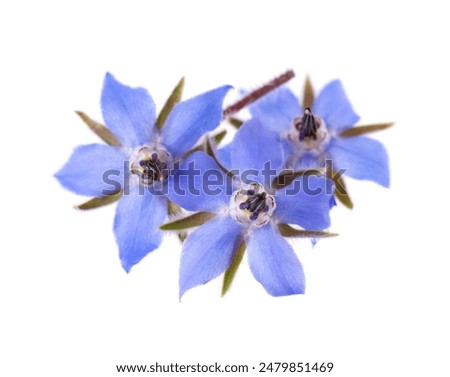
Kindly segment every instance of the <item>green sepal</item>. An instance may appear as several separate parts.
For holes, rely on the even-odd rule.
[[[179,206],[175,203],[170,200],[168,200],[168,214],[171,215],[177,215],[182,212],[182,210],[180,206]]]
[[[111,195],[93,198],[79,205],[73,206],[77,209],[84,210],[89,210],[105,206],[113,203],[117,201],[122,197],[123,191],[120,191],[116,193]]]
[[[336,198],[345,206],[349,209],[353,209],[353,203],[351,199],[347,190],[346,185],[342,176],[343,173],[339,173],[333,170],[334,169],[327,168],[327,177],[333,181],[335,185],[335,191],[334,193]]]
[[[387,129],[393,126],[395,124],[392,122],[388,122],[384,123],[374,124],[369,125],[365,125],[361,126],[353,127],[346,129],[339,134],[340,137],[348,138],[362,135],[370,133]]]
[[[237,129],[239,129],[242,125],[244,122],[242,120],[232,117],[227,118],[227,119],[230,124]]]
[[[120,142],[110,130],[100,123],[92,119],[83,112],[77,110],[76,113],[90,129],[106,143],[112,146],[121,146]]]
[[[188,151],[183,155],[182,160],[184,160],[188,158],[193,153],[198,151],[202,151],[208,154],[208,147],[207,142],[208,144],[208,138],[204,138],[206,139],[200,144],[196,146]],[[215,146],[216,145],[220,143],[226,135],[227,131],[225,130],[211,136],[214,141]],[[212,149],[212,144],[210,147],[211,151]],[[211,141],[209,141],[210,143],[211,145]]]
[[[215,155],[214,149],[208,136],[207,136],[205,144],[205,152],[211,157],[212,157],[218,166],[228,177],[233,178],[235,174],[222,165]]]
[[[242,242],[237,249],[235,253],[232,261],[229,267],[226,271],[224,275],[222,287],[222,291],[221,293],[222,297],[227,293],[234,279],[238,269],[242,261],[246,248],[245,241]]]
[[[279,189],[289,185],[296,179],[300,177],[314,175],[319,176],[323,175],[323,171],[319,169],[308,169],[304,170],[295,171],[291,170],[285,170],[281,172],[278,176],[273,179],[271,186],[274,189]]]
[[[173,231],[177,231],[193,227],[199,226],[203,224],[207,221],[215,217],[215,214],[208,212],[198,212],[189,216],[175,220],[171,222],[161,225],[160,228],[162,230]]]
[[[181,243],[183,243],[186,239],[188,237],[188,233],[184,231],[179,231],[178,233],[178,237]]]
[[[223,140],[227,133],[227,131],[225,130],[222,131],[212,136],[214,139],[216,144],[220,144],[222,140]]]
[[[315,231],[303,230],[294,228],[287,224],[278,224],[278,228],[282,236],[287,237],[310,238],[323,238],[334,237],[338,235],[339,234],[322,231]]]
[[[183,212],[182,208],[170,200],[168,200],[168,212],[169,216],[177,216]],[[186,239],[188,235],[187,232],[183,231],[178,231],[177,233],[179,240],[183,243],[185,239]]]
[[[182,77],[170,95],[158,116],[156,123],[157,128],[161,129],[164,125],[170,113],[173,109],[176,104],[181,101],[183,91],[184,87],[185,79],[186,78]]]
[[[307,75],[304,83],[303,94],[302,106],[303,104],[303,109],[310,108],[312,108],[314,103],[315,96],[311,81],[309,77]]]

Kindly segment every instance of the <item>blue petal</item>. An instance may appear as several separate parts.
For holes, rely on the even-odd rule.
[[[348,99],[341,83],[340,80],[335,80],[326,85],[318,95],[314,102],[312,113],[318,115],[324,119],[328,128],[339,131],[348,128],[357,123],[360,118],[354,111],[351,104]]]
[[[264,125],[267,128],[277,132],[288,131],[290,130],[293,119],[303,114],[303,111],[298,99],[296,97],[287,87],[280,87],[249,106],[249,111],[253,117],[258,117]]]
[[[224,97],[231,88],[231,86],[223,86],[207,92],[185,101],[178,103],[170,113],[162,130],[162,142],[173,157],[179,158],[193,146],[205,133],[214,129],[219,125],[222,118],[222,107]]]
[[[61,185],[76,194],[88,196],[98,196],[107,195],[120,190],[123,185],[124,162],[126,158],[121,148],[98,144],[92,144],[77,147],[64,167],[55,174]]]
[[[296,170],[300,170],[313,169],[320,168],[324,167],[324,163],[321,162],[319,158],[315,156],[311,153],[306,152],[297,162],[296,166]]]
[[[232,191],[231,182],[217,165],[214,160],[203,152],[198,151],[193,153],[182,163],[180,168],[169,178],[168,187],[168,197],[174,202],[184,208],[191,211],[202,211],[215,212],[221,207],[228,205]]]
[[[216,151],[216,156],[222,165],[230,170],[232,170],[234,167],[232,163],[231,156],[233,148],[234,141],[237,139],[233,138],[231,142]],[[282,145],[282,154],[283,158],[289,158],[294,152],[294,147],[291,141],[286,138],[281,137],[280,141]],[[264,125],[261,122],[259,125],[265,129]],[[270,132],[275,132],[273,131],[267,130]],[[258,118],[260,122],[261,120]],[[279,139],[277,136],[277,140]],[[253,121],[256,122],[258,121]],[[288,161],[283,161],[286,162]]]
[[[230,142],[230,143],[222,147],[216,151],[216,156],[222,165],[228,169],[232,169],[231,156],[232,146],[232,142]]]
[[[288,138],[281,136],[280,142],[281,142],[283,161],[282,167],[288,169],[295,169],[298,161],[298,159],[295,152],[295,148],[293,144]]]
[[[135,185],[128,194],[124,194],[120,200],[116,209],[116,213],[114,223],[114,231],[119,248],[120,260],[125,271],[129,272],[132,266],[136,264],[150,252],[157,248],[160,244],[162,239],[162,234],[159,230],[159,226],[163,223],[167,215],[167,199],[163,196],[151,194],[146,188],[139,185]]]
[[[331,181],[323,177],[311,176],[307,176],[300,179],[298,179],[288,186],[276,192],[276,208],[274,214],[280,223],[287,223],[296,224],[308,230],[321,230],[330,227],[330,219],[329,212],[333,202],[333,197],[334,187]]]
[[[101,97],[101,104],[104,121],[108,127],[121,142],[125,147],[135,147],[150,142],[152,136],[155,128],[155,122],[156,118],[155,111],[155,105],[152,98],[145,88],[132,88],[124,85],[119,82],[109,73],[107,73],[104,80],[104,84]]]
[[[186,291],[196,286],[204,284],[215,278],[227,270],[238,247],[240,242],[242,242],[241,233],[243,230],[242,226],[229,216],[209,220],[190,235],[185,241],[181,257],[179,281],[180,299]]]
[[[333,138],[328,148],[328,153],[337,169],[346,169],[346,174],[351,177],[357,179],[373,181],[385,187],[389,187],[390,180],[389,171],[388,156],[384,147],[379,141],[363,136],[349,138]]]
[[[256,280],[261,283],[267,292],[273,296],[283,296],[295,294],[303,294],[305,290],[305,278],[302,266],[292,248],[276,230],[272,224],[263,227],[254,229],[250,235],[247,242],[247,249],[250,268]]]
[[[257,118],[252,118],[244,123],[236,134],[232,143],[231,160],[233,168],[238,170],[242,181],[256,181],[268,185],[276,175],[283,164],[283,148],[279,133],[265,129]]]

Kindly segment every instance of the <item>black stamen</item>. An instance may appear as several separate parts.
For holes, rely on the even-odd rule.
[[[248,207],[248,203],[246,202],[244,202],[240,204],[239,207],[241,210],[247,209]]]
[[[251,212],[251,214],[249,217],[250,220],[256,220],[261,212],[266,212],[270,209],[266,204],[266,198],[267,194],[264,192],[260,194],[255,194],[255,190],[248,190],[247,193],[250,197],[244,202],[239,205],[240,210],[247,210]]]
[[[143,168],[142,177],[146,180],[153,182],[157,180],[161,180],[161,178],[166,178],[168,175],[167,167],[168,167],[167,163],[159,160],[157,152],[151,155],[151,159],[141,160],[139,161],[139,165]]]
[[[311,138],[315,140],[317,139],[317,126],[316,121],[314,116],[311,112],[310,108],[307,107],[304,112],[304,114],[300,122],[295,124],[296,129],[299,130],[299,141],[303,141],[307,138]]]
[[[259,199],[257,197],[254,201],[249,204],[248,209],[251,212],[255,212],[257,208],[259,203]]]
[[[256,210],[254,211],[259,213],[264,210],[264,209],[266,205],[265,200],[261,201],[260,201],[255,209]]]

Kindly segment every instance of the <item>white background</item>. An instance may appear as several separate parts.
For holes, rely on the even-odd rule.
[[[450,60],[448,56],[449,21],[441,2],[257,1],[107,1],[29,1],[0,3],[0,67],[1,177],[0,338],[0,376],[116,376],[115,363],[243,363],[258,367],[259,361],[334,362],[333,376],[448,376],[449,332],[448,214],[448,161]],[[245,261],[228,296],[220,299],[220,279],[188,292],[179,304],[177,283],[180,248],[176,238],[166,238],[162,247],[147,257],[127,275],[120,266],[112,230],[114,206],[86,213],[71,208],[84,199],[62,189],[52,176],[64,163],[75,146],[98,141],[73,112],[79,108],[101,121],[99,101],[103,76],[108,70],[127,85],[147,87],[160,108],[181,75],[187,78],[185,98],[228,82],[236,87],[255,87],[291,67],[298,75],[289,85],[300,93],[304,75],[310,74],[317,89],[333,78],[341,78],[362,123],[396,120],[395,128],[375,136],[384,142],[391,157],[392,185],[389,191],[368,182],[348,181],[356,207],[351,213],[341,207],[333,210],[331,230],[340,233],[339,238],[321,241],[313,250],[307,241],[294,244],[307,274],[307,293],[303,296],[271,298],[252,277]]]

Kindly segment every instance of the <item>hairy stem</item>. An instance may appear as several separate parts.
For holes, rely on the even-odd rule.
[[[294,77],[296,76],[293,70],[288,70],[288,71],[277,77],[272,80],[266,84],[255,90],[246,95],[235,103],[227,107],[223,112],[223,117],[225,118],[230,116],[236,113],[250,104],[254,102],[265,95],[284,84]]]

